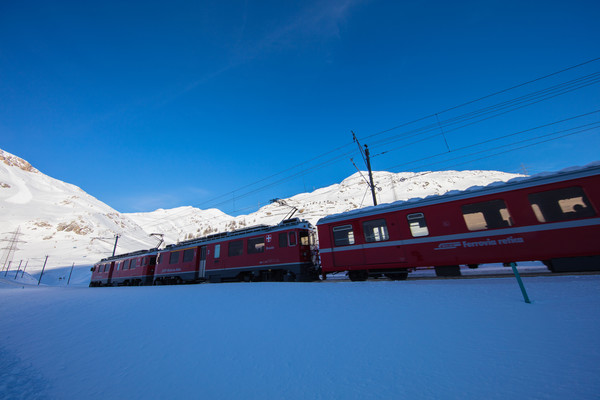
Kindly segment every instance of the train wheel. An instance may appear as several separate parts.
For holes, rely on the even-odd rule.
[[[283,280],[286,282],[295,282],[296,280],[296,275],[292,272],[289,271],[284,275]]]
[[[348,276],[351,281],[366,281],[368,277],[368,272],[365,270],[354,270],[348,272]]]
[[[461,274],[459,265],[453,265],[449,266],[436,266],[435,269],[436,273],[436,276],[460,276]]]
[[[408,272],[400,272],[398,273],[390,273],[384,274],[387,278],[394,281],[405,280],[406,280],[408,276]]]

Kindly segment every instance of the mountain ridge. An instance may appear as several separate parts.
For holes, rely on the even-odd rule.
[[[45,255],[50,255],[49,265],[91,264],[112,253],[116,237],[119,234],[117,254],[154,247],[160,242],[149,234],[155,233],[164,234],[164,242],[168,244],[224,231],[228,231],[259,224],[275,225],[290,215],[308,220],[314,225],[322,217],[372,205],[369,187],[362,172],[356,172],[341,182],[309,192],[298,194],[262,207],[248,215],[230,216],[217,209],[202,210],[191,206],[163,209],[142,213],[121,213],[76,186],[45,175],[27,161],[0,149],[0,227],[0,240],[7,244],[0,256],[0,268],[7,264],[8,245],[16,239],[16,249],[9,258],[14,261],[31,260],[32,268],[41,263]],[[379,204],[429,196],[510,179],[521,175],[492,171],[440,171],[395,173],[383,171],[373,171]]]

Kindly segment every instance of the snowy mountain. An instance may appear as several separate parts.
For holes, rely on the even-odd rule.
[[[183,207],[167,210],[161,209],[146,213],[120,213],[76,187],[45,175],[21,158],[0,150],[0,239],[3,243],[0,259],[0,267],[4,267],[11,245],[14,250],[11,256],[13,263],[28,259],[33,268],[41,267],[45,255],[50,255],[49,266],[54,267],[76,264],[91,264],[112,253],[115,235],[120,235],[117,254],[155,247],[160,240],[149,235],[155,233],[163,234],[167,244],[213,233],[232,230],[259,224],[276,224],[296,210],[293,216],[308,220],[314,224],[324,216],[372,205],[372,199],[364,173],[356,173],[339,183],[307,193],[303,193],[263,207],[251,214],[232,217],[216,209],[202,210],[192,207]],[[386,203],[444,193],[451,190],[460,190],[497,181],[506,181],[518,175],[495,171],[447,171],[412,173],[393,173],[380,171],[374,173],[378,202]]]
[[[122,235],[119,241],[119,249],[126,251],[151,247],[156,244],[156,239],[152,238],[134,221],[91,196],[76,186],[58,180],[43,174],[26,161],[0,149],[0,238],[3,250],[0,254],[0,267],[4,267],[10,246],[15,250],[11,257],[14,263],[24,260],[30,260],[30,266],[42,265],[45,254],[49,256],[49,265],[70,265],[74,262],[78,264],[91,264],[100,258],[111,254],[116,234]]]

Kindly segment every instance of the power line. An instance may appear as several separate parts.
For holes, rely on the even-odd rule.
[[[509,100],[455,117],[447,119],[433,127],[439,129],[467,121],[471,122],[465,125],[444,130],[446,132],[454,131],[479,122],[567,93],[596,83],[600,81],[599,77],[600,73],[596,72]],[[240,199],[314,171],[339,161],[356,151],[346,151],[331,157],[332,154],[338,153],[353,144],[348,143],[264,178],[213,198],[195,205],[200,208],[209,203],[211,208],[230,203],[229,199],[213,203],[216,201],[245,190],[284,174],[326,157],[331,156],[316,165],[301,170],[277,180],[239,194],[234,198]],[[382,131],[366,136],[368,138],[376,136],[425,120],[434,116],[452,111],[510,91],[557,75],[600,60],[599,57],[560,70],[478,98]],[[379,144],[390,143],[407,137],[397,139],[400,134],[374,143]],[[426,133],[432,126],[426,126],[415,130],[403,133],[402,135],[421,132]],[[174,214],[156,219],[153,226],[157,225],[162,220],[172,218]],[[254,207],[247,207],[242,210],[250,209]],[[473,121],[479,117],[478,121]],[[495,112],[496,114],[488,116]]]

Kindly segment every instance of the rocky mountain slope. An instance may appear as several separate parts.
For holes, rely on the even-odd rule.
[[[40,268],[46,255],[50,256],[49,266],[65,266],[73,264],[90,264],[112,253],[115,235],[119,235],[118,253],[155,247],[159,240],[149,234],[162,233],[166,244],[214,233],[260,224],[276,224],[296,209],[294,216],[305,219],[314,224],[323,216],[372,205],[372,199],[363,173],[356,173],[339,183],[307,193],[303,193],[263,207],[251,214],[234,217],[215,209],[203,210],[192,207],[182,207],[145,213],[121,213],[91,196],[76,186],[48,177],[21,158],[0,150],[0,249],[0,269],[7,263],[8,249],[13,245],[12,263],[29,260],[31,269]],[[510,179],[518,175],[494,171],[445,171],[414,173],[394,173],[379,171],[374,173],[378,202],[384,203],[437,194]]]

